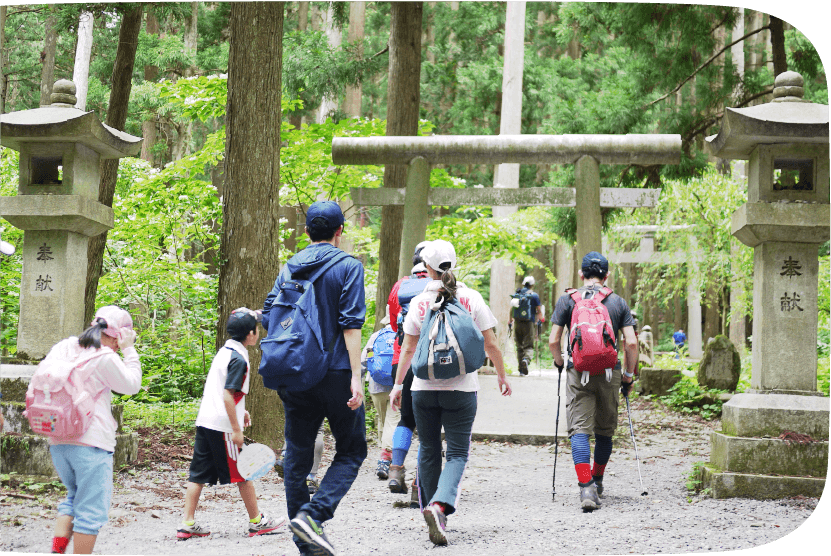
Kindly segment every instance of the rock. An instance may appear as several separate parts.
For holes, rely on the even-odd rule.
[[[711,341],[707,345],[697,373],[697,379],[700,386],[731,391],[735,391],[739,381],[741,369],[741,363],[738,351],[729,339],[723,335],[718,335]]]

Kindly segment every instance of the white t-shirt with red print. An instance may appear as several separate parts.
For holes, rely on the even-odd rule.
[[[442,289],[442,283],[438,280],[434,280],[427,285],[424,292],[413,298],[410,304],[410,309],[403,324],[405,334],[419,336],[424,319],[430,313],[430,306],[436,299],[438,290]],[[470,313],[480,332],[496,327],[497,320],[479,293],[461,283],[457,283],[457,299]],[[468,392],[475,392],[479,390],[478,372],[474,372],[447,379],[426,380],[414,377],[411,390],[415,391],[424,390],[448,390]]]

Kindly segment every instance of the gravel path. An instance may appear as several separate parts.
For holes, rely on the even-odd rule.
[[[817,499],[762,501],[739,499],[717,500],[689,493],[685,485],[694,462],[709,460],[709,432],[718,425],[666,414],[647,402],[635,401],[632,408],[643,479],[648,496],[642,496],[626,415],[622,411],[612,459],[608,468],[602,509],[585,515],[579,508],[577,486],[567,441],[559,443],[556,496],[552,502],[551,487],[554,446],[528,446],[495,442],[474,442],[458,512],[448,518],[449,547],[436,549],[428,539],[426,526],[417,509],[402,507],[409,496],[391,494],[373,473],[379,450],[373,446],[356,482],[325,529],[340,554],[434,555],[437,549],[442,555],[607,554],[703,553],[758,547],[781,538],[798,528],[814,510]],[[187,469],[166,467],[118,475],[110,521],[98,538],[96,554],[196,554],[202,555],[297,554],[287,528],[277,535],[249,538],[244,535],[245,512],[235,487],[205,488],[196,517],[212,529],[210,537],[176,542],[175,531],[180,518]],[[0,550],[24,553],[49,552],[56,497],[46,498],[46,504],[0,495],[3,519],[0,528]],[[273,472],[256,484],[261,510],[281,515],[285,512],[283,484]],[[777,549],[803,548],[811,539],[803,535],[788,537],[792,542]],[[405,465],[410,469],[415,465],[416,442]],[[332,456],[332,445],[328,445],[324,465]]]

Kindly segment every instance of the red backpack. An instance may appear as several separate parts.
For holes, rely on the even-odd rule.
[[[612,290],[604,286],[587,299],[583,299],[583,292],[573,288],[566,291],[575,302],[572,314],[569,330],[569,344],[574,368],[578,371],[592,375],[602,374],[607,369],[614,368],[618,360],[618,356],[614,333],[609,313],[602,301],[612,294]],[[584,375],[586,382],[588,377]],[[593,291],[589,289],[586,293]]]

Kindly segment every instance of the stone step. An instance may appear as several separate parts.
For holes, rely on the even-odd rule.
[[[780,499],[801,496],[817,498],[821,497],[825,484],[825,478],[782,476],[728,472],[720,469],[710,463],[699,468],[699,476],[702,488],[706,489],[709,495],[716,499],[731,498],[745,498],[761,500],[770,499]]]
[[[3,433],[9,432],[24,435],[34,435],[35,433],[31,430],[28,420],[23,414],[25,407],[25,403],[17,401],[5,401],[5,390],[4,393],[4,401],[0,403],[0,409],[4,418]],[[123,433],[123,405],[117,404],[113,404],[110,408],[117,425],[116,433]]]
[[[819,441],[803,444],[772,438],[753,438],[729,436],[715,430],[711,435],[712,450],[710,460],[713,465],[727,472],[758,474],[776,474],[790,476],[825,477],[828,466],[829,442]]]

